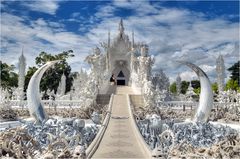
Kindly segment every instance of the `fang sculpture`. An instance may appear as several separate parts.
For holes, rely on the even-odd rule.
[[[200,81],[201,89],[200,97],[199,101],[199,105],[196,113],[193,120],[195,122],[206,122],[210,114],[211,110],[213,106],[213,94],[210,81],[209,81],[208,77],[204,71],[202,69],[195,65],[189,62],[182,61],[178,61],[178,62],[187,66],[193,70],[197,75]]]
[[[60,61],[58,60],[54,61],[52,61],[48,62],[38,69],[31,78],[30,82],[29,82],[27,90],[27,94],[28,108],[31,116],[33,116],[37,122],[42,123],[43,123],[43,121],[47,119],[47,117],[44,110],[43,106],[40,99],[39,87],[41,79],[45,71],[53,65],[58,62]]]

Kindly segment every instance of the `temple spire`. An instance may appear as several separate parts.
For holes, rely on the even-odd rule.
[[[123,20],[121,18],[119,25],[119,34],[122,35],[123,35],[124,31]]]

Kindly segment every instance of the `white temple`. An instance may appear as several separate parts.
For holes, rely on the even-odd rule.
[[[225,71],[224,60],[222,55],[219,55],[216,61],[216,67],[217,77],[218,91],[220,92],[224,91],[224,85]]]
[[[85,60],[87,62],[91,65],[91,72],[97,81],[98,88],[100,94],[106,94],[109,89],[110,85],[109,84],[109,79],[113,73],[116,78],[117,85],[124,85],[131,86],[140,92],[143,85],[144,85],[144,81],[148,81],[151,80],[151,69],[154,62],[154,58],[149,56],[148,49],[148,45],[141,43],[134,43],[134,33],[132,33],[132,39],[130,42],[128,35],[126,35],[124,31],[125,30],[122,19],[119,24],[117,36],[111,41],[110,33],[108,33],[108,39],[107,44],[104,45],[104,51],[103,55],[98,47],[93,50],[93,54],[89,55]]]
[[[18,86],[18,100],[24,100],[25,95],[24,90],[25,75],[26,63],[26,59],[24,55],[23,56],[23,51],[22,49],[22,53],[20,57],[19,58],[19,64],[18,62],[19,71]]]

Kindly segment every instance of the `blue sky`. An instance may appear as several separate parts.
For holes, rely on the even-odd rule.
[[[196,78],[195,74],[187,68],[183,66],[179,67],[174,61],[174,59],[182,59],[196,64],[202,68],[209,76],[214,83],[216,77],[215,66],[216,57],[220,54],[224,56],[226,68],[234,64],[239,58],[239,1],[142,1],[1,1],[1,61],[17,65],[17,61],[23,46],[28,66],[33,66],[35,57],[42,51],[55,54],[67,50],[72,49],[76,56],[68,60],[74,71],[79,71],[81,67],[88,69],[89,68],[84,61],[84,57],[91,53],[94,47],[107,40],[107,31],[111,30],[112,40],[117,33],[118,23],[122,17],[126,33],[130,36],[133,29],[135,33],[135,41],[148,43],[150,49],[150,53],[154,55],[156,60],[153,70],[163,69],[173,82],[179,72],[183,80],[190,80]]]

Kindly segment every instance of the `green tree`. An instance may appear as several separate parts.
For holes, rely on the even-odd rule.
[[[189,82],[185,81],[182,81],[181,84],[181,92],[182,94],[186,94],[187,88],[188,90]]]
[[[71,74],[71,68],[67,62],[67,58],[72,57],[74,56],[72,50],[67,50],[69,51],[65,51],[56,55],[52,55],[45,52],[41,52],[38,57],[35,58],[36,62],[36,64],[40,67],[46,63],[47,61],[60,60],[62,60],[56,64],[55,64],[54,68],[51,68],[44,74],[40,84],[40,89],[45,92],[49,89],[50,91],[54,90],[56,92],[60,81],[61,79],[62,74],[65,74],[66,78],[66,92],[70,91],[72,85],[73,77],[69,74]]]
[[[218,84],[216,82],[212,84],[212,89],[214,93],[218,93]]]
[[[177,94],[176,82],[175,82],[171,84],[170,87],[170,92],[174,94]]]
[[[237,81],[238,86],[240,86],[239,76],[240,76],[239,72],[240,70],[240,61],[237,62],[229,68],[228,69],[229,72],[230,70],[231,74],[230,78],[235,81]]]
[[[194,88],[193,92],[194,91],[198,96],[200,94],[201,88],[199,86],[198,88]]]
[[[12,87],[17,87],[18,85],[18,74],[14,72],[15,67],[13,66],[15,65],[9,65],[6,63],[2,63],[2,61],[0,61],[0,66],[1,64],[0,68],[1,76],[1,85],[4,89],[8,89],[8,90]]]
[[[200,81],[198,80],[192,80],[191,83],[193,88],[195,89],[200,88]]]
[[[237,90],[235,91],[239,90],[238,80],[237,82],[237,80],[229,79],[226,84],[225,90]]]

